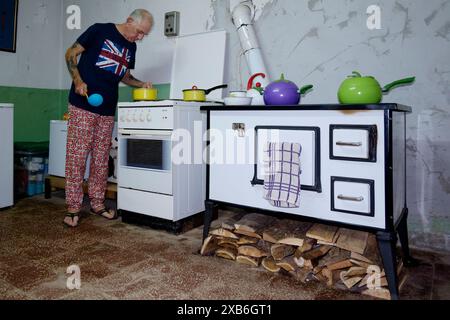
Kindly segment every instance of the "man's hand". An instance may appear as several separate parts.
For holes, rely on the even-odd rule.
[[[122,80],[122,82],[130,86],[140,88],[152,88],[153,86],[151,82],[144,82],[135,78],[130,72],[128,69]]]
[[[82,81],[79,81],[74,83],[75,88],[75,92],[80,95],[85,96],[87,95],[88,91],[87,84]]]

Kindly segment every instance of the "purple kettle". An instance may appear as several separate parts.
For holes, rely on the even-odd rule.
[[[313,85],[309,85],[303,86],[300,90],[294,82],[285,79],[283,73],[280,79],[269,84],[264,90],[264,101],[266,105],[298,105],[301,99],[301,95],[305,93],[309,90],[313,88]]]

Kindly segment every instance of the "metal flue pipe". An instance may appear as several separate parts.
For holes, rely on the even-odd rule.
[[[258,39],[253,26],[254,8],[252,1],[248,1],[230,0],[230,9],[232,16],[232,20],[237,29],[239,36],[243,53],[245,56],[249,70],[251,74],[263,73],[267,76],[264,78],[258,76],[255,80],[261,83],[264,88],[270,83],[270,81],[259,44]]]

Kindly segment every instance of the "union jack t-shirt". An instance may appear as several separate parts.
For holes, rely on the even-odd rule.
[[[100,52],[98,60],[96,64],[99,68],[112,73],[120,77],[124,76],[128,68],[131,59],[130,50],[106,38]]]
[[[75,93],[73,83],[69,97],[69,102],[73,105],[78,107],[101,115],[114,116],[118,100],[118,88],[120,82],[128,70],[134,69],[135,65],[136,44],[127,40],[118,30],[115,24],[110,23],[105,24],[95,24],[88,28],[76,41],[86,50],[81,55],[78,67],[81,77],[88,87],[88,94],[92,94],[97,93],[103,95],[103,104],[98,107],[93,107],[88,103],[86,98]]]

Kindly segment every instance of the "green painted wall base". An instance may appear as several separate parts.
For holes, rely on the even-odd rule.
[[[14,142],[36,142],[49,141],[49,124],[50,120],[57,120],[62,118],[67,109],[68,94],[70,90],[46,89],[42,89],[0,86],[0,103],[10,103],[14,104]],[[132,92],[133,88],[127,87],[120,87],[119,92],[119,102],[132,101]],[[154,85],[158,90],[158,99],[169,99],[170,84]]]

